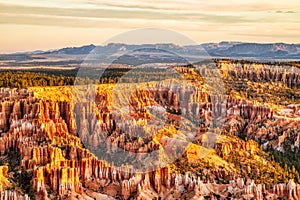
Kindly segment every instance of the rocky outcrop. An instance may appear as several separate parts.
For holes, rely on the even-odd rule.
[[[300,88],[300,78],[299,69],[290,66],[278,65],[271,65],[259,63],[251,63],[233,62],[224,60],[217,62],[217,67],[221,68],[221,73],[226,76],[230,75],[232,77],[242,79],[248,79],[254,81],[280,82],[286,85],[291,88]]]
[[[3,190],[1,191],[0,192],[0,199],[3,200],[8,200],[6,199],[11,200],[29,200],[31,199],[27,196],[29,195],[20,195],[15,191]]]

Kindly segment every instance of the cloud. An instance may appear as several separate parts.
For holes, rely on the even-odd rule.
[[[144,10],[142,11],[151,10],[185,12],[234,12],[257,11],[275,11],[280,10],[284,11],[293,10],[300,11],[300,2],[297,0],[286,0],[284,1],[280,0],[276,1],[272,0],[228,0],[224,1],[214,0],[190,0],[187,2],[180,0],[128,0],[124,1],[116,0],[42,0],[44,1],[36,0],[0,0],[0,2],[12,5],[34,6],[41,7],[71,8],[86,8],[113,7],[116,9]]]
[[[278,0],[279,1],[269,0],[245,0],[241,1],[235,0],[228,0],[224,1],[214,0],[189,0],[188,2],[184,2],[181,0],[128,0],[124,1],[114,0],[66,0],[69,2],[86,4],[95,5],[103,5],[119,7],[128,8],[152,9],[157,10],[165,10],[188,11],[208,11],[215,12],[219,11],[224,12],[231,12],[254,11],[275,11],[279,9],[284,10],[296,9],[300,10],[300,4],[298,0],[288,0],[284,1]]]
[[[69,8],[38,7],[28,6],[0,4],[0,13],[2,17],[1,23],[10,23],[39,24],[44,23],[44,25],[49,25],[58,24],[62,26],[70,24],[80,27],[84,27],[88,26],[80,21],[112,20],[110,21],[117,20],[123,21],[124,19],[129,20],[145,20],[145,22],[153,21],[154,22],[164,21],[166,22],[171,21],[179,23],[177,24],[186,23],[186,24],[193,23],[215,23],[220,24],[243,23],[255,23],[257,19],[252,19],[239,13],[233,14],[203,13],[197,13],[193,12],[189,13],[165,12],[154,11],[126,10],[117,10],[112,7],[106,8],[100,8],[92,9],[88,8],[84,9],[78,8],[73,9]],[[75,22],[71,22],[72,20],[76,20]]]
[[[79,19],[83,20],[120,19],[121,21],[124,19],[133,20],[143,20],[147,23],[150,21],[173,21],[179,24],[186,23],[188,24],[193,23],[213,23],[219,26],[231,24],[248,23],[261,23],[259,22],[278,23],[288,19],[289,22],[298,21],[295,16],[275,16],[279,13],[296,13],[296,11],[282,9],[272,12],[261,10],[275,9],[281,4],[276,3],[270,4],[270,0],[259,1],[255,0],[250,1],[246,0],[238,3],[234,0],[229,0],[225,3],[221,4],[216,0],[205,1],[201,0],[191,0],[187,3],[183,3],[178,0],[145,0],[141,1],[133,0],[122,1],[112,0],[98,0],[94,1],[86,0],[54,0],[49,3],[49,0],[45,0],[45,4],[37,0],[16,0],[10,3],[6,0],[0,0],[0,14],[6,14],[7,21],[18,20],[19,14],[28,15],[26,23],[32,24],[42,17],[41,16],[58,20],[62,19],[64,22]],[[77,23],[79,28],[87,26]],[[32,22],[27,21],[35,18]],[[21,19],[22,23],[25,21]],[[297,5],[293,9],[297,8]],[[62,24],[60,21],[58,24]]]
[[[290,14],[294,14],[298,12],[294,11],[290,11],[292,10],[285,11],[279,10],[275,12],[277,13],[281,13]]]

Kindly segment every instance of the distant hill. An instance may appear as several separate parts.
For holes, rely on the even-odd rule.
[[[56,66],[77,65],[84,61],[87,62],[87,55],[97,55],[93,57],[94,61],[103,63],[108,62],[108,63],[113,62],[123,64],[134,64],[162,62],[162,63],[179,62],[186,60],[193,62],[197,61],[202,58],[226,58],[239,59],[264,60],[268,61],[277,60],[300,60],[300,44],[272,43],[267,44],[259,43],[227,42],[221,42],[219,43],[208,43],[197,45],[180,46],[173,44],[145,44],[137,45],[117,43],[110,43],[103,46],[87,45],[79,47],[68,47],[56,50],[42,51],[37,51],[0,55],[0,65],[44,65],[51,66],[52,64]]]
[[[297,57],[299,58],[300,52],[299,43],[298,45],[292,44],[279,43],[269,44],[247,43],[225,43],[227,44],[218,43],[221,45],[211,44],[206,44],[204,45],[208,52],[211,56],[227,56],[232,57],[230,56],[243,57],[271,57],[275,58],[280,57],[286,58]]]
[[[45,52],[45,54],[51,53],[54,54],[87,54],[96,47],[95,45],[91,44],[92,45],[88,45],[79,47],[71,47],[63,48],[61,49],[48,52]]]

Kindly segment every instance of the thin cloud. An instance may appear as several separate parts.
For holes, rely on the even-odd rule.
[[[119,7],[128,8],[152,9],[159,10],[165,10],[188,11],[211,11],[213,12],[218,11],[227,12],[250,11],[275,11],[279,9],[284,10],[289,10],[293,9],[300,10],[300,4],[298,0],[277,1],[269,0],[263,0],[265,1],[257,0],[245,0],[241,1],[233,0],[228,0],[223,2],[218,0],[209,0],[211,1],[203,0],[189,0],[188,2],[184,2],[180,0],[142,0],[144,1],[136,0],[129,0],[125,1],[113,0],[68,0],[68,2],[75,2],[84,4],[97,5],[103,5]]]
[[[70,20],[78,18],[103,19],[122,19],[157,20],[168,21],[187,22],[195,22],[218,23],[222,24],[239,23],[256,23],[258,20],[249,18],[238,13],[230,15],[211,13],[188,13],[190,14],[183,13],[165,12],[139,11],[117,10],[112,9],[114,8],[100,9],[84,9],[56,8],[34,7],[15,5],[8,5],[2,4],[0,7],[0,13],[5,14],[7,18],[13,18],[17,19],[21,12],[23,16],[24,15],[30,15],[30,19],[33,19],[35,15],[38,19],[41,15],[50,18],[60,18],[58,17],[64,18],[68,17]],[[80,23],[77,22],[78,26],[81,26]],[[25,21],[21,19],[22,22]],[[6,20],[10,21],[9,19]]]
[[[298,11],[300,10],[300,1],[296,0],[286,0],[284,1],[280,0],[276,1],[272,0],[242,0],[244,1],[232,0],[221,1],[217,0],[190,0],[187,2],[180,0],[128,0],[124,1],[116,0],[42,0],[44,1],[36,0],[0,0],[0,2],[12,5],[34,6],[41,7],[71,8],[88,8],[108,6],[109,7],[114,7],[120,9],[128,9],[132,10],[136,9],[145,10],[173,11],[188,12],[204,12],[202,11],[211,12],[232,12],[255,11],[276,11],[278,10],[287,11],[291,10]]]
[[[290,11],[292,10],[285,11],[279,10],[277,11],[276,12],[276,13],[280,13],[289,14],[294,14],[298,12],[294,11]]]

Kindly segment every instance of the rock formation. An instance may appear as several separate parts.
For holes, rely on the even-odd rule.
[[[141,171],[135,169],[134,162],[127,165],[121,161],[137,160],[142,161],[147,160],[149,153],[162,149],[165,154],[158,154],[160,159],[173,156],[179,158],[186,154],[185,149],[191,142],[218,151],[222,157],[229,156],[232,151],[244,151],[254,154],[259,149],[258,142],[265,144],[275,149],[281,148],[285,141],[289,140],[294,147],[299,146],[300,123],[298,118],[286,118],[277,115],[272,108],[267,105],[232,96],[210,95],[207,89],[188,84],[181,86],[172,83],[165,85],[149,85],[144,89],[135,88],[134,92],[126,99],[122,93],[115,97],[111,89],[104,89],[105,85],[99,86],[94,102],[74,102],[65,100],[71,98],[72,92],[64,99],[56,97],[48,99],[42,98],[37,88],[34,92],[24,89],[0,88],[0,152],[2,157],[12,152],[20,152],[20,167],[33,172],[32,183],[37,199],[46,199],[54,197],[76,199],[91,197],[98,199],[104,198],[139,199],[151,199],[160,197],[164,199],[204,199],[204,197],[225,199],[230,197],[234,199],[275,199],[279,198],[300,199],[300,185],[291,180],[287,183],[275,184],[271,186],[241,177],[236,171],[227,169],[203,167],[198,174],[190,172],[182,173],[168,165],[154,168],[144,162]],[[223,70],[222,74],[253,80],[280,81],[292,88],[298,88],[300,81],[299,75],[277,69],[268,68],[264,71],[262,65],[231,65],[222,62],[219,67]],[[29,199],[28,195],[18,191],[8,191],[8,182],[1,187],[0,199]],[[234,141],[217,141],[220,134],[253,139],[246,142]],[[7,175],[6,168],[2,166],[0,176],[2,182]],[[191,75],[196,72],[191,69],[180,69]],[[183,137],[183,141],[175,141],[177,134]],[[198,155],[197,150],[187,153]],[[193,160],[193,156],[187,155],[188,159]],[[117,159],[112,156],[118,155]],[[114,97],[116,102],[112,103]]]

